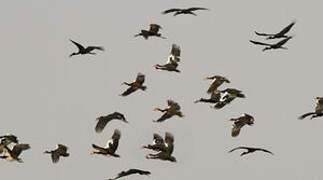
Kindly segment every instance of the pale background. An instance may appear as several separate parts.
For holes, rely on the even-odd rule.
[[[108,0],[30,0],[26,1],[4,0],[0,7],[1,36],[0,71],[1,91],[0,95],[1,123],[0,134],[12,133],[18,136],[21,143],[30,143],[32,148],[22,153],[23,164],[0,161],[1,179],[23,179],[30,180],[105,179],[113,177],[122,170],[137,168],[152,171],[151,177],[133,176],[128,179],[236,179],[263,180],[280,179],[300,180],[309,179],[322,179],[323,119],[298,121],[297,116],[314,109],[314,96],[322,96],[322,38],[323,26],[321,22],[322,12],[322,2],[318,0],[304,1],[284,0],[245,0],[241,1],[213,0],[190,1],[184,0],[165,0],[161,1],[143,0],[114,1]],[[207,97],[206,92],[210,82],[201,79],[216,74],[225,76],[233,82],[220,88],[233,87],[243,90],[248,98],[236,100],[222,110],[213,110],[206,104],[192,104],[196,98]],[[175,135],[175,155],[177,163],[145,159],[146,152],[139,147],[151,142],[154,131],[163,135],[167,130]],[[261,51],[262,47],[248,43],[250,39],[264,41],[262,37],[257,37],[253,31],[277,32],[294,20],[298,21],[289,34],[296,36],[286,44],[287,50]],[[90,156],[91,144],[105,145],[115,128],[120,128],[122,135],[118,151],[120,159]],[[182,61],[179,66],[180,74],[155,70],[152,65],[165,63],[172,43],[176,43],[182,47]],[[155,107],[165,107],[169,97],[181,104],[185,118],[173,118],[161,124],[151,123],[162,114],[151,110]],[[237,139],[230,136],[231,123],[227,120],[245,112],[255,116],[255,126],[243,128]],[[115,121],[108,125],[101,134],[94,133],[95,118],[116,111],[124,113],[130,124]],[[134,80],[139,71],[146,75],[147,92],[138,91],[127,97],[119,97],[127,86],[120,86],[121,82]],[[107,50],[95,56],[91,55],[68,57],[76,48],[69,40],[70,38],[84,45],[102,45]],[[59,164],[52,164],[49,156],[41,153],[47,149],[54,149],[57,143],[68,144],[71,157],[60,159]],[[199,11],[197,16],[183,15],[175,17],[159,13],[164,10],[175,7],[181,8],[194,6],[211,8],[211,11]],[[164,28],[160,31],[167,39],[152,38],[148,40],[132,37],[142,29],[147,29],[150,22],[159,24]],[[241,158],[238,151],[230,154],[226,151],[240,145],[268,148],[276,154],[273,156],[259,152]]]

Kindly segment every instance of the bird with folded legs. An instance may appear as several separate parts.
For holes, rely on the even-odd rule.
[[[209,10],[209,9],[201,7],[192,7],[190,8],[183,9],[175,8],[169,9],[162,12],[162,14],[166,14],[175,12],[173,16],[176,16],[182,14],[190,14],[196,16],[198,15],[196,14],[192,11],[203,10]]]
[[[168,107],[164,109],[156,108],[155,107],[154,111],[159,111],[164,113],[159,119],[152,121],[155,122],[162,122],[176,115],[176,116],[183,117],[184,117],[184,116],[180,110],[181,110],[181,109],[180,105],[176,102],[172,100],[168,99],[170,100],[167,100]]]
[[[245,95],[241,92],[243,91],[233,88],[227,88],[223,90],[216,90],[216,92],[221,93],[223,93],[223,95],[220,100],[214,107],[216,109],[220,109],[224,107],[226,105],[230,103],[236,98],[245,98]]]
[[[118,112],[114,112],[114,113],[109,114],[105,116],[101,116],[95,119],[98,121],[95,127],[95,131],[98,133],[102,132],[105,127],[110,121],[115,120],[119,120],[123,122],[128,123],[128,122],[123,114]]]
[[[268,37],[265,39],[270,39],[285,38],[290,37],[286,35],[295,24],[296,22],[294,21],[291,23],[279,32],[275,34],[260,33],[256,31],[255,30],[255,34],[257,34],[259,36],[263,36]]]
[[[229,151],[229,153],[233,152],[233,151],[242,149],[246,150],[248,150],[243,152],[239,155],[241,156],[245,156],[244,155],[258,151],[262,151],[266,153],[268,153],[272,155],[274,154],[270,151],[262,148],[258,148],[250,147],[241,146],[236,148],[235,148]]]
[[[178,63],[179,61],[180,63],[180,56],[181,50],[179,46],[175,44],[173,44],[172,47],[171,52],[168,58],[167,63],[163,65],[156,64],[153,66],[157,69],[163,70],[177,72],[181,72],[177,69]]]
[[[248,114],[244,113],[243,115],[237,118],[231,118],[230,121],[233,121],[231,133],[232,138],[233,137],[237,137],[240,133],[241,128],[245,126],[246,125],[252,126],[254,123],[254,117]]]
[[[203,98],[198,99],[193,102],[195,103],[199,103],[201,102],[206,103],[210,103],[214,104],[220,102],[221,98],[221,93],[219,92],[212,92],[212,93],[209,99]]]
[[[161,30],[162,28],[160,25],[156,24],[150,24],[150,26],[149,30],[140,30],[142,31],[134,36],[134,37],[143,36],[145,40],[146,39],[147,40],[148,38],[153,36],[158,37],[163,39],[167,39],[166,38],[162,36],[159,32],[160,28]]]
[[[112,139],[109,139],[105,147],[101,147],[97,145],[93,144],[92,145],[93,148],[97,150],[98,151],[94,151],[90,153],[93,155],[98,154],[103,155],[108,157],[112,156],[113,157],[119,158],[121,156],[117,154],[116,153],[119,143],[119,139],[120,141],[121,134],[120,130],[116,129],[115,130],[111,138]]]
[[[230,81],[225,77],[218,75],[213,75],[215,76],[207,77],[203,80],[212,80],[212,81],[207,91],[207,93],[211,94],[212,93],[217,90],[219,86],[220,86],[224,83],[230,83]]]
[[[284,44],[292,38],[292,36],[290,36],[276,43],[272,44],[265,43],[251,40],[249,41],[254,44],[259,45],[268,46],[266,47],[261,51],[264,51],[272,49],[288,49],[285,47],[283,47]]]
[[[78,52],[74,52],[69,56],[71,57],[75,55],[83,55],[88,54],[95,55],[97,54],[91,51],[96,50],[104,51],[104,48],[100,46],[89,46],[85,48],[84,46],[70,39],[71,42],[77,46],[78,50]]]
[[[159,152],[155,154],[150,154],[152,153],[147,154],[146,157],[148,159],[158,159],[166,161],[175,162],[176,162],[176,158],[173,156],[172,155],[174,148],[174,137],[171,133],[167,132],[165,134],[164,147],[165,148],[159,151]]]
[[[10,162],[16,161],[20,163],[23,163],[23,160],[20,158],[19,157],[22,152],[26,150],[30,149],[30,145],[28,144],[16,144],[16,146],[15,144],[11,150],[8,146],[4,146],[3,151],[4,155],[0,156],[1,159],[5,159]]]
[[[127,96],[132,93],[138,90],[139,89],[143,90],[144,91],[145,91],[147,87],[142,84],[145,82],[145,75],[140,73],[138,73],[135,81],[131,83],[123,82],[122,85],[126,85],[130,87],[120,95],[123,96]]]
[[[64,157],[69,157],[70,154],[67,152],[68,148],[68,147],[62,144],[58,144],[56,148],[57,149],[52,150],[48,150],[44,151],[44,154],[51,154],[51,158],[53,163],[58,163],[59,160],[61,156]]]

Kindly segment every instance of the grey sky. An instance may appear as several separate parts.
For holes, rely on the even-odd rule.
[[[119,171],[131,168],[139,168],[153,172],[149,179],[232,179],[240,177],[244,179],[321,179],[322,120],[298,121],[297,116],[314,109],[314,96],[322,96],[322,83],[321,36],[323,28],[321,21],[322,1],[262,0],[228,1],[208,0],[195,1],[179,0],[165,0],[161,1],[141,0],[137,1],[81,0],[45,0],[11,1],[5,0],[0,7],[1,31],[0,77],[1,85],[0,102],[1,134],[15,133],[22,143],[31,143],[31,149],[22,153],[23,164],[0,161],[1,177],[5,179],[55,180],[72,179],[104,179],[115,176]],[[216,74],[225,76],[232,81],[220,88],[233,87],[243,90],[247,98],[236,100],[221,110],[215,110],[204,104],[192,104],[196,98],[207,96],[206,91],[210,83],[202,78]],[[173,132],[175,139],[174,155],[179,162],[173,163],[145,159],[146,151],[139,149],[142,145],[150,143],[154,132],[164,135],[165,131]],[[279,31],[293,20],[298,21],[289,34],[297,35],[285,45],[290,49],[262,52],[261,47],[248,43],[249,39],[265,41],[253,33],[254,30],[271,33]],[[115,128],[120,128],[122,135],[118,152],[120,159],[90,156],[91,144],[105,145]],[[180,74],[154,70],[153,64],[166,62],[172,43],[180,44],[182,51],[182,60],[179,66]],[[154,107],[165,107],[167,98],[171,98],[181,105],[185,118],[173,118],[161,124],[151,123],[156,119],[162,114],[152,111]],[[115,111],[123,112],[130,123],[111,122],[100,135],[94,132],[95,117],[108,114]],[[230,136],[231,123],[227,120],[245,112],[255,116],[255,124],[251,127],[244,127],[237,139]],[[127,88],[119,85],[124,81],[133,81],[138,71],[146,75],[147,92],[138,91],[127,97],[117,96]],[[85,45],[102,45],[107,50],[95,56],[88,55],[69,58],[70,53],[77,50],[69,38]],[[193,6],[207,7],[212,11],[199,11],[197,16],[175,16],[159,14],[163,10],[174,7],[188,7]],[[69,145],[71,156],[63,159],[57,164],[52,164],[49,156],[41,153],[46,149],[54,149],[57,143]],[[167,39],[152,38],[148,40],[132,37],[142,29],[147,29],[150,22],[159,24],[164,28],[160,31]],[[228,155],[227,151],[239,145],[245,145],[267,148],[274,152],[274,156],[261,153],[252,154],[241,158],[238,151]],[[149,177],[134,176],[130,179],[148,179]]]

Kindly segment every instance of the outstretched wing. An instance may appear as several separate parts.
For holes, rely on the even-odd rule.
[[[162,122],[172,117],[173,115],[173,114],[166,112],[157,120],[153,122]]]
[[[259,45],[271,46],[271,44],[264,43],[256,41],[250,40],[250,42],[254,44]]]
[[[292,38],[293,37],[288,37],[280,41],[275,45],[280,46],[281,46],[285,44],[286,42]]]
[[[306,113],[300,116],[301,117],[297,118],[301,120],[307,117],[308,116],[316,114],[315,112],[308,112],[310,113]]]
[[[229,153],[230,153],[236,150],[243,149],[249,149],[247,147],[239,146],[241,147],[237,147],[229,151]]]
[[[98,120],[98,121],[95,128],[95,131],[98,133],[102,132],[105,127],[109,121],[110,122],[112,119],[113,121],[114,116],[110,114],[106,116],[102,116],[96,119]]]
[[[204,10],[210,10],[208,8],[198,7],[193,7],[191,8],[186,9],[189,11]]]
[[[79,51],[84,51],[85,49],[82,45],[70,39],[70,41],[78,47]]]
[[[261,36],[272,36],[276,34],[270,34],[264,33],[260,33],[256,31],[254,31],[256,35]]]
[[[154,34],[157,34],[160,28],[161,30],[162,28],[160,25],[156,24],[150,24],[150,30],[149,31]]]
[[[238,125],[233,124],[231,132],[231,136],[233,137],[237,137],[239,135],[241,128],[241,126],[236,126]]]
[[[121,96],[126,96],[136,91],[138,89],[136,87],[130,86],[127,90],[122,93]]]
[[[176,57],[179,57],[181,52],[181,50],[179,46],[175,44],[172,44],[171,54],[170,52],[170,54]]]
[[[19,156],[20,155],[22,151],[29,149],[30,149],[30,145],[28,144],[18,144],[14,146],[12,150],[13,154],[16,154],[14,155]]]
[[[162,14],[167,14],[173,12],[181,11],[181,9],[175,8],[171,8],[173,9],[169,9],[162,12]]]
[[[258,150],[268,153],[274,155],[271,151],[261,148],[258,148]]]
[[[85,49],[90,52],[91,51],[96,49],[99,50],[104,51],[104,48],[100,46],[89,46]]]
[[[277,34],[283,35],[290,31],[290,30],[294,25],[296,22],[294,21],[291,23],[278,33]]]

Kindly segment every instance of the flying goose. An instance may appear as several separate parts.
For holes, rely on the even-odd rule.
[[[291,23],[279,32],[275,34],[272,34],[260,33],[256,31],[254,32],[259,36],[266,36],[268,40],[269,39],[284,38],[290,37],[286,35],[294,25],[296,22],[294,21]]]
[[[233,137],[237,137],[239,135],[240,131],[243,126],[248,125],[250,126],[254,124],[254,117],[251,116],[251,115],[244,113],[243,115],[237,118],[231,118],[230,121],[233,121],[231,135]]]
[[[94,151],[90,153],[93,155],[96,154],[100,154],[109,157],[111,156],[119,158],[121,156],[115,153],[117,149],[119,144],[119,140],[121,136],[121,132],[117,129],[116,128],[113,134],[111,139],[109,140],[108,141],[105,147],[101,147],[94,144],[92,144],[92,147],[98,151]]]
[[[150,36],[154,36],[159,37],[163,39],[167,39],[164,37],[160,35],[162,34],[158,33],[159,29],[163,29],[162,28],[160,25],[156,24],[150,24],[150,29],[148,30],[141,30],[141,32],[135,35],[135,37],[142,36],[147,40]]]
[[[165,109],[155,108],[154,111],[159,111],[164,113],[158,120],[152,121],[155,122],[162,122],[174,116],[175,115],[179,116],[180,117],[184,117],[184,116],[180,110],[181,108],[179,104],[172,100],[167,100],[168,107]]]
[[[259,42],[251,40],[249,41],[252,43],[257,45],[261,45],[268,46],[263,49],[263,51],[264,51],[272,49],[286,49],[288,48],[282,46],[286,43],[286,42],[292,38],[292,36],[290,36],[274,44],[271,44]]]
[[[166,148],[165,143],[163,137],[162,138],[159,134],[155,133],[153,135],[153,142],[150,146],[150,144],[143,146],[142,145],[142,149],[148,149],[159,152],[160,151],[166,151]]]
[[[158,159],[167,161],[176,162],[176,158],[173,156],[172,155],[174,148],[174,137],[171,133],[167,132],[165,134],[165,141],[164,146],[165,144],[165,149],[163,149],[156,154],[152,154],[150,153],[146,155],[146,158],[149,159]]]
[[[217,103],[214,107],[216,109],[220,109],[224,107],[224,106],[228,104],[236,98],[238,97],[241,98],[245,98],[245,96],[246,95],[242,94],[242,91],[234,88],[228,88],[224,90],[216,90],[216,92],[223,93],[224,93],[223,97],[219,100],[221,101]]]
[[[307,117],[307,116],[311,116],[311,118],[309,119],[311,119],[323,116],[323,97],[314,97],[315,101],[316,99],[316,104],[315,111],[313,112],[306,113],[299,117],[299,119],[303,119]]]
[[[201,98],[193,102],[196,103],[202,102],[207,103],[214,103],[212,104],[220,102],[221,98],[221,93],[219,92],[212,92],[211,97],[209,99]]]
[[[145,91],[147,87],[143,85],[143,84],[145,80],[145,75],[140,73],[138,73],[136,78],[135,82],[130,83],[124,82],[123,81],[122,85],[126,85],[130,86],[127,90],[122,93],[121,96],[126,96],[134,92],[139,89],[143,90],[144,91]]]
[[[24,151],[28,149],[30,149],[30,148],[29,144],[17,144],[11,149],[10,149],[6,146],[5,145],[3,149],[4,155],[0,156],[0,158],[5,159],[10,162],[15,161],[20,162],[18,163],[23,163],[23,160],[18,156],[20,155],[22,151]]]
[[[78,52],[74,52],[69,56],[71,57],[75,55],[77,55],[82,54],[80,55],[89,54],[94,55],[97,53],[92,52],[92,51],[97,49],[98,50],[104,51],[104,48],[99,46],[89,46],[85,48],[85,47],[78,43],[70,39],[70,41],[78,47]]]
[[[248,150],[246,151],[241,153],[240,156],[243,156],[247,154],[252,153],[256,151],[261,151],[274,155],[272,152],[262,148],[258,148],[248,147],[241,146],[236,148],[235,148],[229,151],[229,153],[230,153],[236,150],[243,149]]]
[[[57,163],[59,161],[60,157],[60,156],[67,157],[69,156],[69,153],[67,153],[68,147],[64,145],[60,144],[58,144],[56,149],[54,150],[47,150],[42,153],[47,154],[51,154],[51,158],[53,163]]]
[[[223,84],[224,82],[229,83],[231,82],[225,77],[218,75],[213,75],[215,76],[207,77],[203,80],[212,80],[212,81],[209,88],[208,87],[207,93],[211,94],[212,93],[217,90],[217,88]]]
[[[108,179],[111,180],[115,180],[125,176],[128,176],[134,174],[144,175],[148,175],[152,174],[148,171],[146,171],[138,169],[130,169],[126,171],[120,171],[122,172],[118,173],[117,177],[116,177],[112,179]]]
[[[114,112],[114,113],[109,114],[105,116],[101,116],[95,119],[98,121],[95,128],[95,131],[98,133],[102,132],[106,125],[111,121],[117,119],[115,120],[120,120],[126,123],[128,123],[128,121],[126,120],[124,115],[118,112]]]
[[[176,16],[180,14],[190,14],[196,16],[196,14],[192,11],[201,10],[209,10],[209,9],[201,7],[192,7],[190,8],[184,9],[174,8],[163,11],[162,14],[166,14],[170,13],[175,12],[173,16]]]
[[[180,72],[177,68],[178,64],[179,61],[180,63],[180,56],[181,50],[179,46],[173,43],[170,55],[168,58],[167,63],[163,65],[159,65],[159,64],[154,65],[154,66],[156,69],[165,70],[169,71]]]

